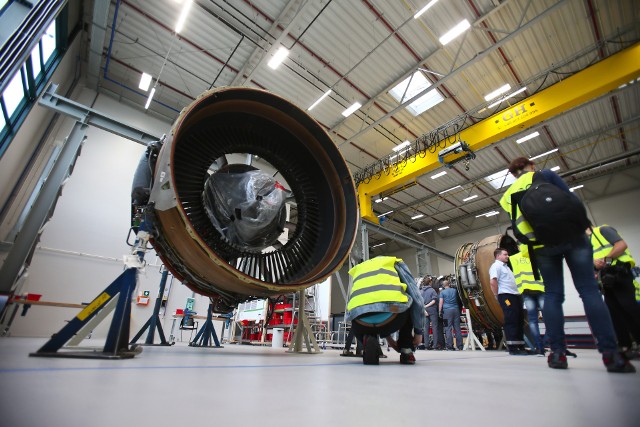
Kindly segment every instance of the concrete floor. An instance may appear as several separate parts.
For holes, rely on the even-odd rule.
[[[221,348],[196,348],[180,342],[171,347],[147,347],[132,360],[107,360],[28,357],[47,340],[30,338],[4,337],[0,339],[0,425],[4,427],[111,426],[134,425],[179,426],[183,425],[374,426],[560,426],[637,427],[640,423],[640,374],[608,374],[595,350],[575,350],[579,358],[569,360],[570,369],[563,371],[549,369],[544,358],[532,356],[510,356],[504,352],[466,352],[418,351],[416,366],[399,365],[398,355],[392,350],[379,366],[363,366],[360,359],[340,357],[340,350],[326,350],[320,354],[288,354],[286,349],[228,344]]]

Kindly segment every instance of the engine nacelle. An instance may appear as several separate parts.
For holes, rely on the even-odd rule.
[[[191,289],[216,301],[219,309],[232,307],[243,300],[294,292],[323,281],[341,266],[349,254],[357,233],[358,217],[356,192],[350,171],[334,142],[320,125],[304,111],[284,99],[266,91],[242,87],[231,87],[206,92],[182,111],[158,154],[148,203],[144,209],[152,225],[152,245],[171,273]],[[283,229],[265,234],[270,240],[254,246],[254,239],[243,242],[229,238],[220,227],[242,220],[242,215],[232,215],[213,222],[205,209],[211,206],[212,197],[203,197],[207,181],[213,174],[231,171],[235,173],[259,169],[255,164],[247,169],[247,160],[234,164],[233,158],[251,159],[258,158],[266,173],[277,178],[277,185],[286,188],[287,220],[283,228],[281,220],[264,225]],[[239,212],[231,198],[224,200],[231,205],[215,212]]]

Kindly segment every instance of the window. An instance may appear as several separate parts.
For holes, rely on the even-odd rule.
[[[55,23],[55,19],[47,29],[41,40],[42,47],[43,59],[44,63],[46,63],[56,50],[56,43],[55,30],[56,28]]]
[[[25,93],[23,87],[21,73],[19,70],[13,77],[10,82],[5,89],[3,93],[3,97],[7,113],[7,116],[11,117],[16,110],[20,103],[25,97]]]
[[[389,91],[390,95],[394,97],[397,101],[401,103],[405,100],[410,99],[419,93],[431,86],[431,84],[424,76],[422,72],[418,71],[409,77]],[[437,89],[433,89],[407,106],[407,108],[415,117],[427,110],[438,104],[444,100]]]
[[[33,73],[34,79],[38,80],[37,79],[41,71],[40,49],[40,44],[37,44],[32,51],[31,58],[33,70]]]

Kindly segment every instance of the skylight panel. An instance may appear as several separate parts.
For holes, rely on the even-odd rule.
[[[511,185],[517,179],[513,175],[508,172],[508,168],[501,171],[493,174],[484,178],[493,188],[497,190],[503,187]]]
[[[404,100],[410,99],[419,93],[427,89],[431,84],[421,72],[417,71],[413,75],[408,77],[389,91],[389,94],[401,104]],[[406,108],[416,117],[444,100],[437,89],[433,89],[410,104]]]

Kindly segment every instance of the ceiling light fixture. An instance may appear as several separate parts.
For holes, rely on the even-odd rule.
[[[530,158],[529,160],[534,160],[545,156],[549,154],[551,154],[558,151],[558,148],[557,148],[555,149],[554,149],[536,156]]]
[[[152,76],[144,72],[143,72],[140,79],[139,88],[144,91],[147,91],[149,88],[152,80]]]
[[[464,202],[466,202],[474,199],[478,197],[478,195],[473,195],[463,199]]]
[[[554,167],[553,167],[549,170],[556,172],[554,171],[558,171],[560,168],[560,166],[556,166]]]
[[[506,84],[492,92],[488,94],[484,97],[485,101],[489,101],[493,99],[510,90],[511,88],[510,84]]]
[[[516,143],[520,144],[536,137],[539,136],[539,132],[536,131],[534,132],[516,140]]]
[[[183,28],[190,9],[192,4],[192,0],[186,0],[184,4],[178,19],[175,29],[175,33],[178,34],[182,31]]]
[[[414,220],[421,218],[425,216],[424,214],[418,214],[413,216],[412,215],[411,219]]]
[[[372,249],[378,247],[379,247],[386,244],[384,241],[383,243],[381,243],[371,246]]]
[[[267,64],[270,68],[274,69],[274,70],[278,68],[281,63],[286,59],[289,54],[289,50],[283,46],[280,46],[273,56],[269,61]]]
[[[396,146],[392,149],[395,152],[397,152],[401,150],[406,147],[411,145],[411,142],[407,140],[402,143]]]
[[[386,212],[381,214],[377,216],[379,218],[385,216],[394,212],[393,210]]]
[[[432,176],[431,175],[431,179],[435,179],[445,175],[448,173],[446,171],[442,171],[442,172],[436,174]]]
[[[458,185],[456,186],[443,191],[439,192],[439,194],[443,194],[458,188],[462,188],[461,185]]]
[[[348,117],[362,106],[359,102],[356,102],[348,108],[342,112],[342,114],[344,117]]]
[[[572,187],[571,186],[570,191],[573,192],[576,190],[584,187],[584,185],[580,185]]]
[[[423,14],[436,3],[437,3],[438,0],[431,0],[428,4],[421,9],[414,15],[414,19],[417,19]]]
[[[468,20],[465,19],[459,23],[441,37],[440,36],[439,40],[442,45],[446,45],[469,28],[470,28],[470,24]]]
[[[514,97],[514,96],[523,92],[528,88],[524,87],[510,94],[503,97],[497,101],[487,106],[486,108],[492,108],[497,105],[510,98]],[[478,112],[481,112],[485,110],[485,109],[482,110]]]
[[[427,229],[429,230],[425,230],[417,233],[417,235],[419,235],[430,232],[433,230],[431,229]]]
[[[439,231],[445,230],[451,228],[448,226],[444,226],[437,229]]]
[[[306,110],[309,111],[311,110],[321,102],[328,96],[332,93],[332,90],[330,89],[326,92],[317,100]]]
[[[152,100],[156,90],[156,86],[154,86],[151,90],[149,94],[148,98],[145,104],[145,110],[148,109]]]

